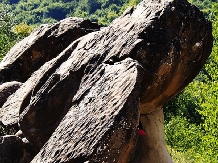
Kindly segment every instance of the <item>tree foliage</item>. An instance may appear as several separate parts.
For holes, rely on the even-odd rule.
[[[29,25],[47,23],[53,23],[60,20],[65,18],[71,16],[85,17],[104,25],[108,25],[112,20],[118,16],[129,6],[134,6],[138,4],[141,0],[45,0],[47,1],[39,0],[1,0],[5,1],[12,6],[11,10],[16,16],[16,21],[19,23],[24,22]],[[217,0],[188,0],[197,6],[208,16],[211,11],[212,6],[212,2],[217,2]]]
[[[195,162],[202,163],[209,162],[213,163],[217,162],[218,158],[218,91],[218,48],[217,44],[218,38],[218,2],[211,4],[210,11],[207,15],[211,20],[213,25],[213,29],[214,45],[210,56],[203,70],[189,85],[185,90],[167,104],[164,109],[166,118],[165,125],[165,134],[167,143],[174,153],[171,155],[182,153],[182,157],[185,157],[185,162]],[[175,162],[180,162],[181,158],[174,156]]]
[[[13,28],[14,23],[12,15],[9,11],[9,5],[2,3],[0,5],[0,57],[1,59],[10,48],[14,42],[15,35],[14,34],[12,31],[12,26]]]
[[[218,2],[217,0],[189,0],[189,2],[193,3],[195,5],[201,10],[203,11],[206,16],[208,16],[211,12],[212,6],[212,2]]]
[[[186,163],[193,162],[203,163],[206,162],[217,162],[218,158],[218,83],[218,0],[189,0],[189,2],[194,4],[200,8],[208,18],[212,20],[213,26],[214,45],[212,53],[205,66],[201,72],[185,90],[167,104],[164,106],[165,116],[165,137],[171,153],[173,156],[175,162],[181,163],[182,161]],[[142,0],[45,0],[0,0],[0,59],[4,56],[9,49],[19,40],[26,36],[32,31],[32,27],[29,25],[38,25],[44,23],[52,23],[70,16],[86,17],[103,25],[107,25],[117,17],[129,6],[135,6]],[[0,134],[4,131],[0,129]]]
[[[33,29],[29,26],[23,23],[16,25],[15,21],[14,20],[14,16],[11,11],[10,13],[11,8],[10,8],[11,6],[5,3],[0,3],[0,62],[4,56],[13,45],[19,40],[28,35],[29,35],[32,30]]]
[[[85,17],[104,25],[108,25],[112,20],[119,16],[124,9],[129,6],[133,6],[139,3],[141,0],[45,0],[47,1],[39,0],[18,0],[20,1],[5,0],[12,6],[11,10],[16,16],[16,21],[19,23],[24,22],[29,25],[47,23],[53,23],[60,20],[70,16]]]

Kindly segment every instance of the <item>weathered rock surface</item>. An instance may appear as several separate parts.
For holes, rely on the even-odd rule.
[[[27,37],[14,46],[7,54],[4,58],[0,66],[0,83],[6,82],[13,81],[25,82],[31,75],[35,71],[46,62],[54,58],[60,53],[71,43],[75,40],[84,35],[94,31],[99,30],[100,27],[95,23],[93,23],[86,19],[78,18],[68,18],[53,25],[42,25],[36,30],[32,32],[30,36]]]
[[[14,46],[8,53],[3,60],[0,65],[0,76],[1,82],[9,82],[15,80],[20,81],[25,83],[13,96],[9,97],[7,102],[0,111],[0,121],[3,116],[7,116],[5,109],[9,115],[18,117],[21,106],[25,104],[25,99],[28,101],[32,91],[36,85],[43,81],[42,77],[46,78],[51,75],[51,67],[58,63],[49,64],[50,62],[46,63],[48,61],[54,58],[61,52],[71,43],[78,38],[90,32],[97,31],[100,27],[95,23],[93,23],[88,20],[80,18],[68,18],[59,22],[51,26],[45,25],[41,26],[37,29],[31,33],[31,35],[27,37]],[[8,122],[5,125],[17,123],[17,120],[10,119],[6,118]],[[46,64],[43,68],[40,69],[43,70],[39,73],[34,73],[34,71],[41,67],[45,62]],[[63,57],[59,59],[59,62],[63,62],[66,58]],[[3,99],[2,105],[5,101]],[[35,53],[37,56],[34,57]]]
[[[186,0],[165,0],[161,1],[145,0],[135,8],[130,8],[125,11],[122,16],[116,19],[107,27],[83,36],[74,34],[73,38],[69,38],[72,43],[63,50],[54,50],[55,54],[51,56],[53,50],[65,42],[58,39],[52,43],[52,39],[46,40],[46,52],[38,56],[37,61],[30,71],[23,73],[23,65],[29,64],[33,61],[25,57],[26,49],[18,58],[26,58],[19,64],[15,61],[11,61],[12,49],[0,65],[1,69],[0,73],[3,78],[2,82],[9,82],[15,79],[24,83],[9,97],[0,110],[0,119],[4,125],[12,125],[19,122],[20,128],[25,136],[32,146],[37,154],[31,162],[35,163],[42,162],[70,162],[74,163],[83,162],[115,162],[119,163],[134,162],[140,163],[153,162],[162,162],[167,163],[172,162],[165,146],[163,135],[163,116],[162,105],[178,93],[197,75],[211,52],[212,46],[211,24],[204,19],[203,15],[196,7],[191,5]],[[40,37],[34,34],[28,38],[30,46],[48,35],[38,30]],[[13,75],[3,74],[16,66],[21,64],[22,76]],[[138,139],[137,129],[140,118],[147,136]],[[99,27],[89,22],[90,26],[80,27],[76,30],[95,31]],[[50,37],[54,38],[56,29],[52,26],[48,29]],[[35,51],[44,50],[39,43]],[[14,51],[21,46],[20,42],[14,47]],[[142,153],[143,149],[146,153]]]
[[[11,82],[7,82],[1,85],[0,86],[0,107],[2,107],[5,102],[6,102],[8,97],[16,91],[22,84],[22,83],[15,81]]]
[[[26,163],[31,161],[32,159],[31,149],[28,143],[23,142],[22,139],[16,136],[11,135],[7,135],[0,138],[0,162],[3,163]]]

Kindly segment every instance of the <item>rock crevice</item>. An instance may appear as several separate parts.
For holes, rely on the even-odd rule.
[[[12,89],[6,93],[0,92],[2,104],[0,111],[0,121],[7,126],[17,125],[28,142],[33,152],[28,156],[32,163],[37,162],[87,162],[92,163],[109,162],[123,163],[132,162],[141,163],[152,162],[162,162],[167,163],[172,161],[167,152],[163,136],[163,115],[162,106],[182,90],[199,72],[211,52],[212,46],[212,39],[211,24],[196,7],[184,0],[166,0],[160,1],[144,0],[135,8],[128,8],[123,15],[116,19],[107,27],[101,28],[97,24],[85,19],[69,18],[50,26],[42,26],[12,48],[0,64],[1,90]],[[146,132],[146,137],[137,136],[137,128],[140,119]],[[11,87],[4,83],[12,83]]]

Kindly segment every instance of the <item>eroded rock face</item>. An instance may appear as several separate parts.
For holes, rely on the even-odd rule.
[[[0,105],[2,108],[2,105],[6,102],[8,97],[16,91],[22,84],[22,83],[15,81],[11,81],[13,82],[7,82],[1,85],[0,86]]]
[[[196,7],[191,5],[186,0],[168,0],[160,1],[144,0],[135,8],[130,8],[125,11],[122,16],[114,20],[109,26],[94,32],[99,27],[89,21],[87,26],[82,26],[83,21],[77,22],[76,30],[85,32],[82,38],[79,32],[74,33],[74,37],[69,39],[72,43],[63,50],[58,48],[64,41],[58,39],[54,41],[47,39],[46,54],[37,56],[40,62],[34,62],[33,68],[23,77],[5,76],[1,82],[10,82],[13,78],[23,82],[19,89],[9,97],[0,110],[0,119],[4,125],[12,125],[18,123],[23,133],[34,149],[36,155],[32,162],[99,162],[115,162],[124,163],[136,160],[140,162],[167,162],[171,161],[164,144],[162,122],[162,105],[182,90],[198,73],[211,52],[212,46],[211,24],[204,19],[203,15]],[[137,131],[140,115],[148,115],[146,120],[141,117],[144,127],[148,121],[153,126],[158,125],[158,127],[148,128],[145,140],[138,140]],[[2,73],[16,65],[17,61],[11,61],[12,49],[1,63]],[[28,39],[30,45],[48,36],[45,32],[38,30],[38,34],[32,34],[34,40]],[[147,146],[152,148],[146,149],[148,158],[132,157],[135,151]],[[47,29],[51,38],[55,38],[57,30],[53,25]],[[155,148],[149,140],[153,141],[162,148]],[[22,61],[24,65],[29,64],[29,58]],[[18,58],[24,58],[27,48]],[[51,51],[56,48],[54,56]],[[13,49],[19,48],[19,43]],[[36,50],[43,51],[43,47]],[[92,33],[84,35],[87,31]],[[150,155],[154,158],[149,159]]]
[[[22,139],[16,136],[11,135],[7,135],[0,138],[0,162],[3,163],[26,163],[31,161],[32,160],[32,156],[31,149],[29,146],[29,144],[22,141]]]
[[[54,58],[59,54],[71,43],[75,40],[91,32],[98,30],[100,28],[97,24],[90,21],[86,19],[78,18],[67,18],[53,25],[48,25],[46,24],[42,25],[37,29],[32,32],[30,36],[27,37],[14,46],[6,55],[3,59],[0,66],[0,83],[6,82],[13,81],[25,82],[31,75],[35,71],[46,62]]]
[[[53,63],[47,62],[54,58],[60,53],[71,43],[78,38],[90,32],[97,31],[100,27],[95,23],[93,23],[88,20],[80,18],[68,18],[59,22],[51,26],[43,25],[31,33],[31,35],[27,37],[14,46],[8,53],[2,61],[0,65],[0,70],[1,82],[7,81],[8,83],[14,80],[25,83],[14,95],[10,96],[5,104],[0,111],[0,120],[3,121],[5,120],[5,125],[18,123],[18,119],[19,113],[20,108],[25,107],[29,104],[29,99],[33,90],[37,84],[43,83],[43,78],[47,79],[51,74],[53,70],[57,68],[60,64],[56,63],[56,58]],[[58,58],[60,63],[66,60],[65,56],[63,56]],[[14,116],[16,115],[16,120],[7,118],[7,114]],[[33,72],[44,64],[40,71]],[[3,100],[2,105],[4,104],[5,100],[1,99]],[[2,90],[1,92],[6,96],[6,95]],[[37,57],[33,56],[37,53]]]

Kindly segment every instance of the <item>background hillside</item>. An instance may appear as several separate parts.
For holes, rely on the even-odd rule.
[[[200,73],[186,89],[164,106],[165,114],[165,135],[170,154],[171,154],[175,162],[180,163],[217,163],[218,157],[218,72],[218,0],[190,0],[188,1],[199,7],[204,13],[207,18],[211,20],[213,27],[214,45],[212,53],[203,69]],[[124,11],[129,6],[134,6],[141,1],[139,0],[0,0],[0,58],[2,58],[13,45],[18,41],[29,34],[35,27],[43,23],[52,23],[70,16],[75,16],[88,18],[103,25],[107,25]],[[0,136],[7,132],[0,128]]]
[[[70,16],[84,17],[89,18],[101,24],[106,25],[110,22],[116,17],[121,14],[122,11],[128,6],[136,5],[141,0],[45,0],[11,0],[5,1],[11,5],[11,10],[16,17],[16,22],[24,22],[28,24],[28,25],[33,24],[52,23],[60,20]]]
[[[109,24],[112,20],[118,16],[129,6],[134,6],[142,0],[4,0],[1,2],[5,2],[11,5],[11,11],[16,17],[16,22],[24,22],[29,25],[47,23],[52,23],[60,20],[70,16],[85,17],[104,25]],[[190,2],[196,5],[207,15],[210,13],[211,7],[212,2],[217,2],[217,0],[190,0]]]

